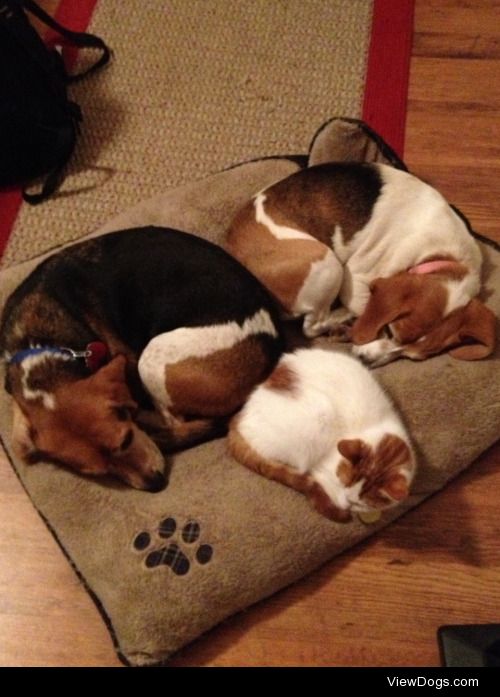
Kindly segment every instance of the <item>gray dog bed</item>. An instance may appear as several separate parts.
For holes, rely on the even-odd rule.
[[[175,455],[168,489],[155,495],[80,477],[47,463],[28,466],[12,457],[10,439],[10,402],[2,391],[0,417],[1,437],[23,485],[104,615],[122,660],[134,666],[164,662],[171,654],[230,615],[288,585],[387,524],[442,487],[498,439],[500,418],[500,350],[488,358],[474,363],[456,360],[444,355],[419,363],[402,360],[375,371],[396,403],[415,441],[420,470],[410,498],[404,505],[384,515],[378,524],[368,527],[357,521],[345,525],[333,523],[314,512],[301,494],[258,476],[235,462],[227,454],[224,438]],[[155,197],[114,219],[97,233],[146,224],[166,225],[195,233],[220,244],[232,215],[252,194],[301,167],[329,160],[379,161],[404,166],[363,123],[335,118],[316,133],[309,156],[294,158],[278,157],[248,163]],[[480,243],[484,256],[484,301],[500,316],[500,253],[493,243]],[[0,304],[42,257],[5,270],[1,275]]]

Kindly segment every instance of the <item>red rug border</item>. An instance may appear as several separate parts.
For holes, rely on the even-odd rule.
[[[55,14],[56,21],[74,31],[85,31],[89,25],[92,15],[98,0],[77,0],[61,0]],[[0,192],[0,258],[4,252],[22,203],[22,191],[16,187]],[[70,68],[76,57],[76,51],[68,51],[67,64]],[[54,31],[48,30],[45,41],[50,44],[54,39]]]
[[[404,149],[408,91],[413,35],[415,0],[374,0],[371,34],[368,56],[363,105],[361,118],[387,142],[402,159]]]
[[[18,189],[6,189],[0,193],[0,209],[1,213],[0,220],[0,259],[4,251],[8,241],[22,202],[22,192]]]

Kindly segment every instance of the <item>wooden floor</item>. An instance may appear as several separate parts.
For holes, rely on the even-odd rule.
[[[442,492],[370,540],[351,550],[299,583],[235,617],[183,651],[172,664],[187,666],[439,666],[436,631],[443,624],[500,622],[500,446],[495,447]],[[412,170],[437,186],[470,217],[476,230],[500,240],[500,3],[496,0],[416,0],[416,33],[412,63],[405,160]],[[0,506],[3,532],[0,538],[0,665],[91,666],[120,666],[101,618],[25,495],[6,461],[0,463]]]

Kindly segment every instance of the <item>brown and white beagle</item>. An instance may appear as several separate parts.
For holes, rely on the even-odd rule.
[[[354,343],[354,352],[370,365],[381,365],[401,356],[421,360],[447,350],[456,358],[471,360],[488,356],[494,348],[496,316],[477,297],[480,291],[481,251],[464,221],[437,190],[407,172],[383,164],[327,163],[302,170],[260,192],[237,213],[229,229],[226,248],[258,278],[279,302],[286,316],[303,318],[303,331],[308,338],[329,332],[347,335]],[[337,298],[356,319],[351,327],[339,324],[331,308]]]

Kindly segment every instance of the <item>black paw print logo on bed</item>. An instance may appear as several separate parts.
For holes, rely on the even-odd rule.
[[[192,563],[204,565],[211,561],[213,554],[213,547],[208,544],[197,544],[201,533],[201,528],[199,523],[193,520],[188,521],[182,528],[180,532],[180,540],[177,534],[177,521],[171,517],[167,517],[159,523],[157,530],[158,537],[165,540],[175,538],[170,542],[160,547],[152,548],[152,537],[148,531],[143,531],[137,534],[133,541],[133,546],[136,551],[143,552],[148,552],[145,558],[145,565],[148,569],[166,565],[177,575],[182,576],[188,573]]]

